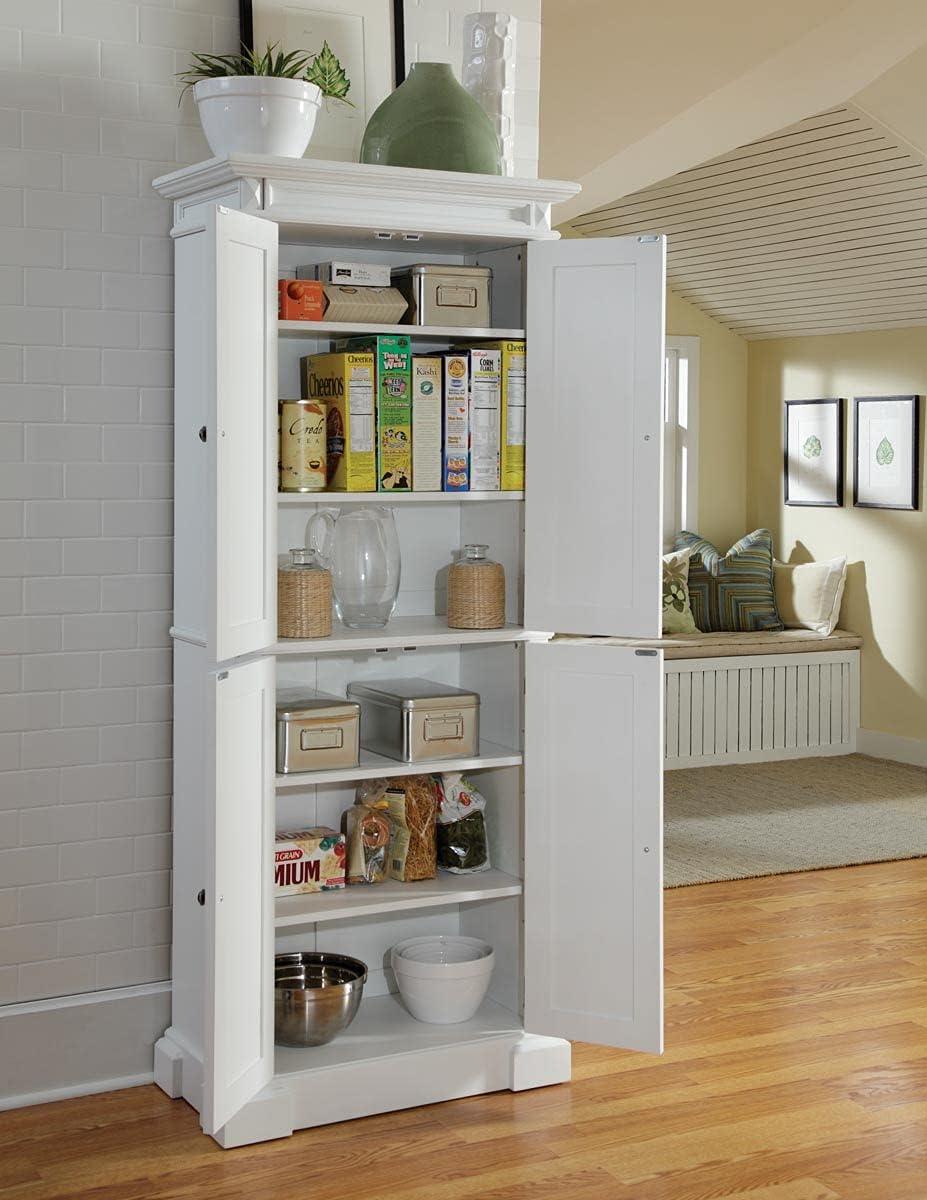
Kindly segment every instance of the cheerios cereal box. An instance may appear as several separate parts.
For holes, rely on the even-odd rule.
[[[378,335],[367,337],[353,337],[335,342],[335,350],[368,351],[374,354],[377,443],[377,487],[379,491],[410,491],[412,487],[412,420],[411,341],[409,335]]]

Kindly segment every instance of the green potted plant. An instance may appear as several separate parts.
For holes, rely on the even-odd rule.
[[[318,53],[296,50],[285,53],[277,44],[267,46],[263,52],[243,47],[241,53],[227,55],[194,53],[192,65],[178,76],[188,87],[192,87],[203,131],[214,155],[220,158],[235,153],[301,158],[309,145],[323,96],[349,104],[350,80],[326,41]]]

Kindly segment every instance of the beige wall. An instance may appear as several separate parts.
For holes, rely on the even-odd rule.
[[[754,342],[749,347],[749,397],[747,526],[768,526],[773,532],[778,556],[796,561],[848,554],[850,565],[840,624],[864,637],[862,657],[862,727],[904,737],[927,739],[927,623],[923,600],[927,593],[927,514],[923,512],[857,509],[852,506],[852,402],[847,405],[845,504],[841,509],[784,507],[782,499],[782,418],[784,400],[863,395],[927,394],[927,328]],[[924,461],[923,419],[920,460]]]
[[[670,290],[667,295],[667,335],[700,337],[699,424],[699,532],[724,550],[746,532],[747,478],[744,452],[747,436],[747,343]]]

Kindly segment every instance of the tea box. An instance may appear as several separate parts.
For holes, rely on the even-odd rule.
[[[345,888],[346,849],[344,835],[328,827],[316,827],[311,829],[276,833],[274,853],[274,876],[275,894],[279,896],[312,893]]]
[[[448,353],[443,356],[444,424],[444,447],[442,485],[443,491],[468,491],[470,487],[469,480],[469,352]]]
[[[304,281],[281,278],[278,282],[278,319],[283,320],[298,320],[321,321],[325,310],[326,300],[321,282]]]
[[[374,356],[365,350],[340,353],[325,353],[306,356],[300,360],[301,388],[304,397],[327,404],[327,489],[339,492],[372,492],[377,490],[376,478],[374,390]]]
[[[414,355],[412,359],[412,475],[413,489],[417,491],[442,491],[442,359],[438,356],[422,356]]]
[[[526,403],[526,345],[523,339],[480,342],[480,348],[497,349],[501,354],[501,391],[500,458],[501,489],[506,490],[523,490],[525,483],[525,425]]]
[[[326,404],[315,401],[282,399],[278,402],[279,472],[279,491],[284,492],[308,492],[325,490],[327,480],[327,433]]]
[[[346,338],[335,343],[337,351],[369,351],[374,356],[377,454],[377,486],[379,491],[410,491],[412,486],[411,344],[408,335],[377,335]]]

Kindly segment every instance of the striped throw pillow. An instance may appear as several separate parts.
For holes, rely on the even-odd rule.
[[[759,529],[741,539],[722,556],[713,544],[691,532],[683,531],[676,536],[676,549],[691,549],[688,583],[692,613],[697,627],[704,632],[732,632],[777,631],[784,628],[775,601],[773,561],[773,539],[769,530]]]

